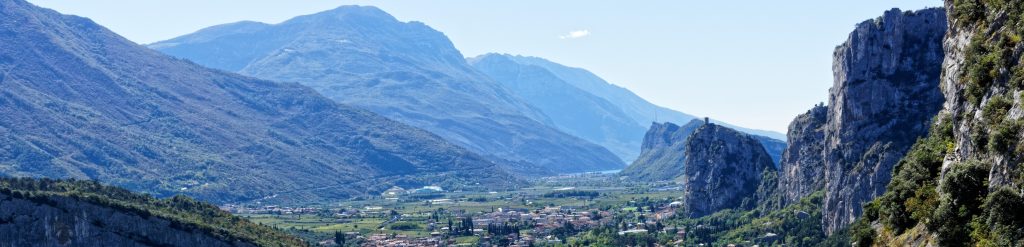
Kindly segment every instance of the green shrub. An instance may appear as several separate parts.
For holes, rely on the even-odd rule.
[[[879,215],[879,206],[880,202],[876,199],[877,200],[872,200],[871,202],[867,203],[863,206],[863,218],[870,222],[870,221],[874,221],[878,219]]]
[[[910,218],[917,222],[924,222],[930,217],[938,206],[939,202],[938,193],[934,188],[934,184],[930,183],[926,183],[925,185],[917,188],[914,197],[908,199],[905,203],[906,209],[910,215]]]
[[[989,167],[977,160],[953,164],[945,175],[940,185],[942,192],[941,201],[927,225],[929,229],[937,234],[940,245],[945,246],[965,246],[972,241],[971,237],[970,224],[974,216],[980,213],[983,200],[986,196],[988,189],[987,180]]]
[[[1010,121],[1008,120],[994,126],[990,131],[987,145],[990,152],[997,153],[1004,153],[1015,149],[1018,142],[1018,136],[1020,128],[1020,123],[1017,121]]]
[[[869,247],[873,245],[876,234],[875,230],[871,227],[869,222],[865,220],[856,220],[850,227],[850,237],[855,246],[860,247]]]
[[[970,161],[952,164],[942,181],[940,187],[944,194],[949,195],[956,205],[975,206],[972,210],[976,210],[986,196],[988,189],[987,181],[989,169],[988,165],[974,160]]]
[[[899,234],[931,215],[937,205],[937,194],[933,191],[937,183],[937,179],[945,154],[951,150],[952,130],[951,119],[947,116],[940,116],[935,119],[938,124],[933,126],[928,137],[919,140],[896,166],[893,177],[888,186],[888,191],[879,198],[877,203],[878,213],[878,219],[883,225]]]
[[[972,22],[980,20],[984,17],[984,10],[981,4],[976,0],[956,0],[953,4],[953,17],[958,20],[962,22]]]
[[[1003,187],[994,191],[988,195],[983,206],[985,210],[983,220],[985,229],[987,232],[985,241],[997,246],[1021,246],[1024,242],[1024,217],[1024,199],[1021,195],[1009,188]]]
[[[993,124],[1001,122],[1005,118],[1009,111],[1012,107],[1013,103],[1010,97],[1002,95],[998,95],[991,97],[985,106],[982,110],[982,116],[989,124]]]

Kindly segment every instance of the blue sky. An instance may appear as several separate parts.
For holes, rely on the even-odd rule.
[[[819,102],[827,101],[827,90],[832,84],[831,57],[834,47],[844,41],[856,23],[879,16],[886,10],[896,7],[907,10],[941,6],[941,0],[873,0],[839,1],[828,0],[764,1],[544,1],[537,0],[503,1],[448,0],[444,1],[384,1],[362,0],[352,1],[308,0],[301,1],[265,0],[232,1],[222,0],[89,0],[28,0],[38,5],[89,18],[136,42],[149,43],[186,34],[207,26],[243,20],[277,23],[294,16],[313,13],[349,4],[377,6],[404,21],[421,21],[447,34],[466,57],[495,52],[544,57],[563,64],[588,69],[612,83],[625,87],[654,103],[699,116],[707,116],[746,127],[784,132],[791,119]]]

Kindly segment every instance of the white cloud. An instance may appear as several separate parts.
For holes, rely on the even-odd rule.
[[[559,36],[560,39],[576,39],[585,37],[590,35],[590,31],[583,29],[585,30],[581,30],[571,31],[564,35]]]

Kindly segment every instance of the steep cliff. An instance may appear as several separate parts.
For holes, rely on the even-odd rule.
[[[115,188],[84,181],[63,181],[24,179],[0,179],[0,246],[305,246],[304,242],[264,226],[258,225],[222,211],[211,205],[194,201],[184,196],[161,200]]]
[[[643,139],[640,156],[619,174],[631,180],[644,181],[660,181],[678,179],[682,174],[686,155],[685,150],[687,143],[687,138],[698,128],[704,125],[704,121],[692,120],[681,127],[672,123],[653,123]]]
[[[807,112],[798,116],[788,127],[788,146],[784,152],[780,162],[781,170],[779,185],[779,192],[784,205],[797,202],[802,198],[824,188],[824,169],[822,151],[824,144],[824,125],[827,119],[827,108],[823,105],[817,105]]]
[[[902,239],[921,239],[918,243],[946,246],[1024,246],[1024,201],[1020,193],[1024,187],[1024,171],[1020,165],[1024,158],[1021,129],[1023,116],[1021,92],[1024,88],[1024,41],[1024,1],[1010,1],[946,0],[945,4],[950,24],[944,43],[946,50],[941,87],[945,102],[928,138],[921,140],[903,160],[885,194],[876,202],[865,207],[865,211],[878,211],[855,226],[852,232],[869,234],[854,234],[852,240],[861,244],[899,245]]]
[[[996,1],[990,2],[968,1],[945,1],[950,11],[952,25],[945,40],[947,51],[941,87],[946,100],[943,112],[952,119],[954,147],[943,167],[947,169],[950,164],[976,160],[981,160],[991,164],[992,168],[989,177],[989,187],[993,189],[1001,187],[1019,187],[1022,181],[1012,179],[1018,175],[1016,170],[1024,152],[1024,143],[1019,142],[1021,135],[1022,117],[1024,113],[1021,90],[1024,90],[1024,68],[1021,64],[1024,45],[1021,38],[1024,33],[1024,4],[1017,1]]]
[[[688,217],[698,217],[710,214],[723,209],[754,206],[758,200],[757,193],[762,185],[762,177],[773,178],[776,171],[773,162],[761,144],[756,138],[732,129],[713,124],[704,124],[695,130],[686,141],[685,152],[681,179],[684,184],[683,199],[683,207]],[[769,187],[777,186],[773,183]]]
[[[844,227],[861,214],[861,204],[883,193],[890,180],[893,167],[917,139],[927,133],[928,124],[941,107],[943,99],[937,86],[943,58],[942,41],[946,25],[943,9],[931,9],[909,12],[892,9],[878,19],[861,22],[845,43],[835,49],[833,67],[835,80],[830,92],[826,122],[823,127],[824,140],[822,148],[825,190],[823,213],[824,227],[827,233]],[[804,147],[795,146],[793,153]],[[812,162],[804,165],[816,165]]]

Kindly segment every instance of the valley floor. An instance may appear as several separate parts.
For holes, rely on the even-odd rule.
[[[786,222],[784,215],[775,215],[776,219],[764,212],[727,210],[707,217],[692,219],[677,216],[676,212],[680,206],[681,186],[670,182],[656,183],[631,183],[620,181],[615,174],[591,173],[546,178],[535,181],[534,186],[511,191],[481,192],[445,191],[441,188],[429,187],[411,189],[395,188],[375,197],[324,204],[281,206],[256,203],[245,205],[222,205],[223,209],[258,223],[286,231],[323,246],[336,246],[339,239],[349,246],[605,246],[637,245],[688,246],[704,243],[711,244],[796,243],[781,236],[786,232],[772,230]],[[791,221],[803,221],[805,225],[818,226],[820,215],[815,204],[821,204],[819,200],[789,211]],[[806,234],[819,242],[824,237],[812,231]],[[756,219],[763,215],[768,219]]]

